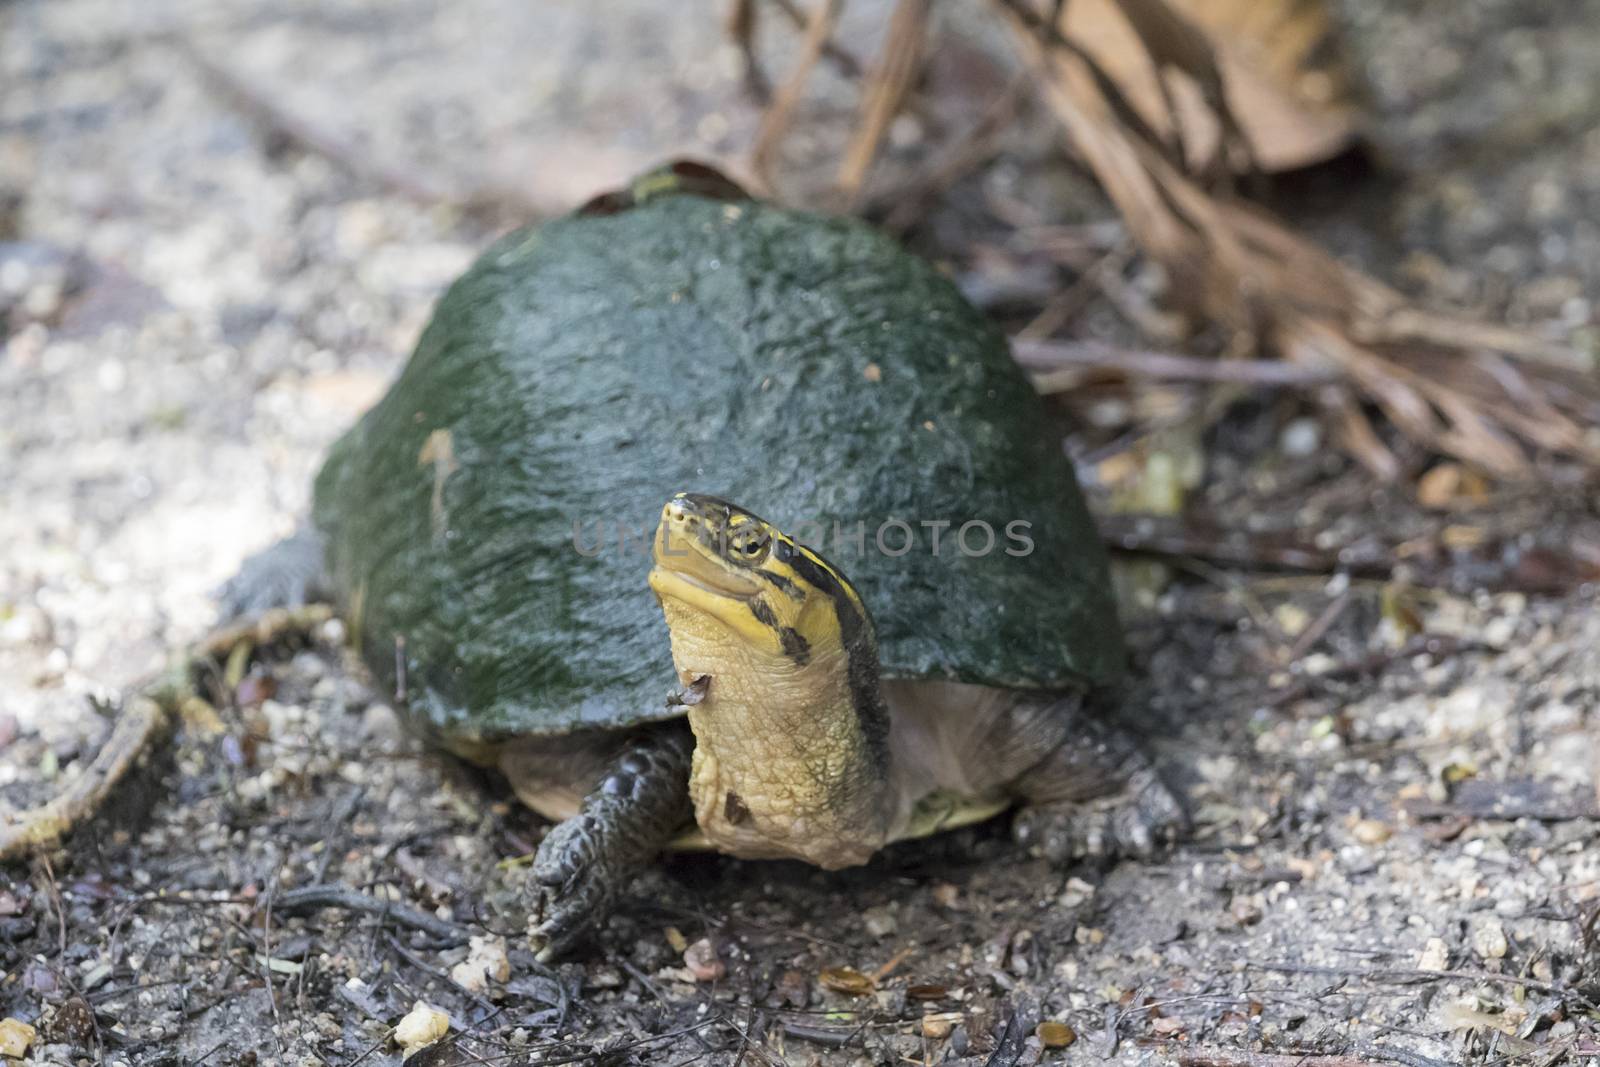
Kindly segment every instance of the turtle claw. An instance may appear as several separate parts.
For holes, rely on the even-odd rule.
[[[692,815],[687,787],[693,743],[688,728],[669,728],[641,738],[624,750],[577,814],[549,830],[534,858],[529,888],[538,903],[530,935],[539,962],[547,962],[565,952],[609,915],[616,896]]]
[[[627,873],[610,870],[591,818],[581,814],[550,829],[533,862],[530,887],[536,901],[536,919],[529,932],[538,962],[547,963],[566,952],[610,911],[616,885]]]

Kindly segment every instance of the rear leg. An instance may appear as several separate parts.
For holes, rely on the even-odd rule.
[[[291,536],[247,558],[236,575],[221,586],[216,595],[221,619],[254,616],[273,608],[297,608],[309,603],[328,599],[331,591],[326,572],[325,543],[321,535],[307,524],[302,524]]]
[[[215,629],[164,671],[136,686],[127,696],[108,740],[80,776],[49,802],[32,809],[0,816],[0,862],[13,859],[35,848],[52,846],[61,838],[91,819],[107,802],[147,753],[171,733],[175,720],[196,705],[206,705],[202,681],[220,676],[223,667],[242,649],[246,660],[253,651],[292,638],[307,639],[330,616],[327,607],[312,606],[288,610],[277,610]]]
[[[1166,781],[1140,742],[1129,732],[1086,707],[1082,697],[1066,695],[1051,703],[1020,702],[997,728],[997,742],[1003,750],[1030,744],[1046,753],[1012,781],[1011,791],[1027,804],[1013,822],[1013,838],[1033,852],[1057,863],[1124,856],[1144,857],[1186,836],[1191,828],[1189,814],[1177,791]]]
[[[91,819],[108,801],[145,755],[170,734],[175,720],[191,702],[203,702],[200,677],[212,677],[242,649],[245,658],[262,647],[294,636],[306,640],[329,615],[328,609],[308,604],[326,593],[323,540],[307,525],[292,536],[247,559],[237,575],[217,592],[220,616],[230,621],[201,640],[166,671],[137,685],[128,695],[106,744],[75,781],[51,801],[30,810],[0,816],[0,862],[35,848],[49,846]]]

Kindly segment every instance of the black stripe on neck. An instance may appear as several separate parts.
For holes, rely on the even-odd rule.
[[[859,728],[875,768],[886,774],[888,762],[888,712],[879,687],[880,671],[875,641],[870,621],[857,606],[857,602],[827,568],[820,566],[804,552],[780,539],[775,547],[781,561],[792,567],[800,577],[830,598],[838,618],[842,645],[847,660],[848,684]]]

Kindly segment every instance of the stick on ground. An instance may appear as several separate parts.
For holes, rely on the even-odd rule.
[[[94,817],[146,754],[154,750],[168,735],[185,704],[197,698],[196,688],[199,678],[246,644],[257,650],[293,634],[308,634],[331,616],[331,609],[322,604],[295,609],[275,609],[255,618],[232,623],[213,631],[188,651],[173,668],[135,687],[124,701],[119,718],[106,742],[80,776],[55,797],[36,808],[0,816],[0,862],[15,859],[32,850],[49,847]]]

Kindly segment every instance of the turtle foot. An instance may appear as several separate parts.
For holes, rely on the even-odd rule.
[[[326,586],[323,538],[308,526],[303,526],[291,536],[247,558],[236,575],[223,584],[215,593],[221,619],[230,619],[257,615],[275,608],[298,608],[319,599]]]
[[[693,816],[687,786],[694,742],[685,723],[636,738],[621,754],[575,816],[550,829],[534,858],[531,885],[537,904],[530,935],[539,962],[547,962],[564,953],[606,918],[616,897],[642,865],[650,861]]]
[[[1137,769],[1123,790],[1111,796],[1085,801],[1060,801],[1024,808],[1013,821],[1013,838],[1032,853],[1058,864],[1088,860],[1107,860],[1124,857],[1145,858],[1187,836],[1191,824],[1185,805],[1152,767]]]
[[[609,914],[619,886],[629,879],[632,867],[611,861],[610,851],[602,846],[603,831],[582,814],[552,828],[537,852],[532,867],[532,887],[537,902],[536,919],[530,926],[530,934],[539,962],[547,962],[568,952],[589,930]]]

